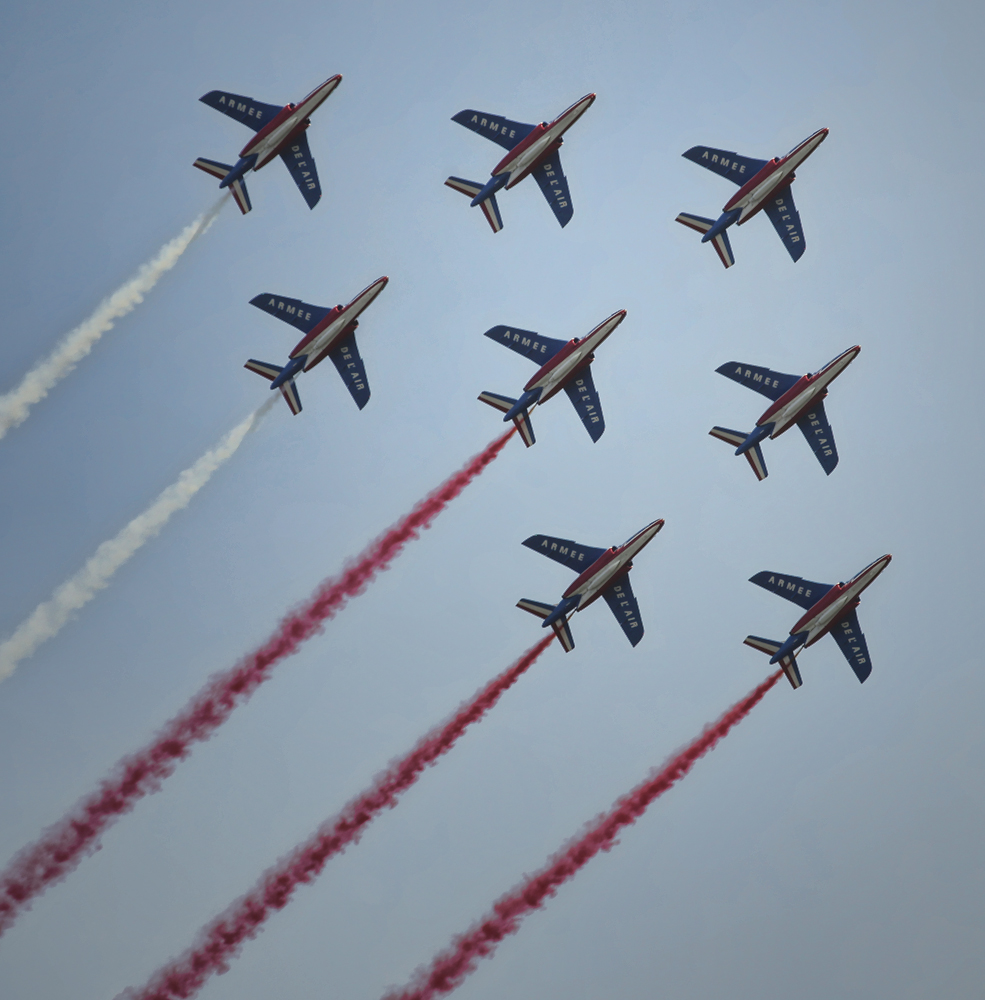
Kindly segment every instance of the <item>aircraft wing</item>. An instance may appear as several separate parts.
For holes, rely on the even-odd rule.
[[[271,105],[256,101],[251,98],[215,90],[202,96],[199,100],[250,128],[255,132],[260,130],[283,109],[283,105]]]
[[[860,682],[864,682],[872,671],[866,641],[858,622],[857,612],[853,609],[847,616],[831,628],[830,634],[834,637],[846,659],[858,678]]]
[[[579,573],[586,569],[604,553],[605,549],[585,546],[571,540],[552,537],[544,535],[534,535],[525,540],[522,544],[558,562]]]
[[[303,132],[295,141],[280,154],[299,190],[310,208],[314,208],[320,199],[322,194],[315,164],[310,152],[306,136]]]
[[[789,576],[768,571],[763,571],[750,578],[750,582],[781,596],[807,610],[811,608],[830,590],[832,585],[814,582],[795,576]]]
[[[487,330],[483,335],[503,344],[513,351],[526,357],[538,364],[542,365],[556,354],[565,345],[565,341],[544,337],[534,332],[522,330],[515,328],[500,325]]]
[[[305,333],[309,332],[329,313],[330,309],[305,303],[300,300],[279,296],[268,293],[263,293],[250,300],[250,304],[288,323]]]
[[[594,386],[591,369],[587,366],[573,378],[568,381],[563,387],[593,441],[598,441],[605,429],[604,419],[596,390]]]
[[[602,595],[633,647],[642,639],[644,632],[637,600],[634,595],[627,574],[603,592]]]
[[[347,335],[340,343],[329,352],[329,356],[342,378],[359,409],[363,408],[369,400],[371,394],[366,377],[364,364],[358,352],[354,332]]]
[[[768,161],[745,157],[730,151],[701,146],[695,146],[682,154],[682,156],[728,179],[741,186],[766,165]]]
[[[839,460],[831,429],[826,417],[823,401],[821,401],[799,420],[797,424],[825,472],[829,475],[837,465]]]
[[[774,401],[778,399],[799,380],[799,376],[774,371],[764,367],[748,365],[733,361],[716,368],[716,372],[738,383],[746,386]]]
[[[556,151],[549,161],[542,163],[533,171],[533,175],[561,226],[565,226],[573,216],[573,210],[567,181],[562,169],[558,153]]]
[[[487,114],[470,109],[466,109],[453,116],[452,120],[500,145],[510,151],[523,140],[533,129],[533,125],[509,120],[501,116]]]
[[[803,254],[806,247],[799,214],[796,208],[789,185],[770,196],[764,209],[780,238],[793,260],[797,261]]]

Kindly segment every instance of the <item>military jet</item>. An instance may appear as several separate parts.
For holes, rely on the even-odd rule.
[[[854,346],[841,354],[815,373],[800,377],[732,361],[719,367],[717,372],[766,396],[774,402],[761,416],[749,434],[718,426],[711,428],[710,435],[736,447],[735,455],[744,455],[760,482],[767,477],[768,473],[759,442],[766,438],[776,438],[795,424],[799,427],[826,474],[831,475],[839,460],[832,433],[826,417],[823,401],[828,391],[827,387],[858,355],[860,347]]]
[[[744,640],[745,644],[771,655],[770,664],[779,663],[794,688],[801,686],[802,680],[796,661],[796,649],[809,646],[830,632],[861,683],[871,674],[871,665],[865,637],[861,630],[855,609],[860,602],[859,596],[890,563],[893,556],[886,554],[869,565],[850,580],[833,586],[768,571],[755,574],[750,581],[801,606],[807,611],[794,625],[788,638],[783,643],[751,635]]]
[[[257,134],[240,152],[238,161],[234,166],[202,158],[196,159],[194,166],[220,179],[220,189],[229,188],[241,211],[244,215],[252,209],[244,178],[246,173],[259,170],[279,154],[309,207],[313,209],[321,197],[321,190],[315,165],[304,133],[310,123],[310,116],[328,97],[341,82],[342,76],[337,74],[319,86],[298,104],[268,105],[246,97],[215,90],[201,96],[200,101],[254,130]]]
[[[364,366],[356,345],[355,336],[359,316],[385,287],[389,279],[384,275],[362,291],[347,305],[337,305],[332,308],[316,306],[298,300],[264,292],[250,300],[250,304],[294,326],[305,334],[289,355],[289,362],[284,368],[249,358],[244,367],[271,381],[271,389],[280,389],[293,414],[301,412],[302,406],[294,379],[299,373],[310,370],[327,357],[331,359],[360,410],[365,406],[371,396]]]
[[[632,560],[664,526],[664,520],[659,518],[634,535],[622,545],[604,549],[585,546],[570,540],[535,534],[521,543],[579,573],[578,578],[565,590],[557,606],[522,598],[515,606],[543,619],[542,627],[552,626],[565,651],[572,651],[574,644],[568,621],[572,613],[583,610],[600,597],[604,598],[634,648],[643,637],[644,631],[637,601],[630,585],[628,574],[633,567]]]
[[[519,399],[488,392],[481,393],[477,399],[504,413],[503,422],[513,420],[527,448],[536,442],[529,414],[534,407],[544,403],[562,389],[566,392],[593,441],[598,441],[605,429],[604,420],[589,365],[594,361],[594,351],[626,317],[626,310],[620,310],[606,319],[583,338],[574,338],[567,342],[542,336],[533,332],[500,325],[487,330],[484,335],[527,357],[541,366],[526,384]]]
[[[446,180],[445,185],[470,197],[472,207],[480,206],[493,231],[501,231],[503,224],[495,194],[501,188],[510,189],[532,173],[562,227],[570,221],[573,211],[568,187],[557,152],[563,142],[562,136],[594,102],[596,95],[590,93],[571,106],[553,121],[532,125],[509,120],[501,116],[466,109],[453,116],[452,120],[502,146],[510,152],[493,168],[491,179],[484,184],[453,176]]]
[[[828,128],[822,128],[783,156],[766,161],[745,157],[730,151],[696,145],[681,155],[740,185],[740,189],[726,204],[720,217],[714,220],[685,213],[678,214],[675,221],[703,233],[702,242],[711,242],[726,269],[734,264],[734,258],[726,230],[733,224],[742,225],[763,209],[794,261],[800,260],[806,246],[798,212],[790,192],[790,186],[795,178],[794,170],[813,152],[828,135]]]

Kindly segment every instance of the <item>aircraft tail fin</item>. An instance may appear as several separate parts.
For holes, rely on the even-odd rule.
[[[573,650],[574,643],[567,617],[563,616],[551,624],[560,643],[566,652]],[[521,599],[515,606],[545,620],[556,608],[551,605],[528,599]]]
[[[222,180],[234,169],[231,165],[203,158],[199,158],[194,161],[193,166]],[[248,213],[252,208],[244,179],[240,178],[229,184],[230,190],[243,215]]]
[[[494,192],[479,204],[494,233],[499,231],[504,227]],[[446,180],[445,185],[473,199],[478,195],[484,185],[461,178],[451,176]]]
[[[725,268],[732,266],[735,262],[727,232],[723,230],[711,241]],[[713,220],[681,212],[674,220],[703,234],[707,233],[716,222]]]
[[[274,381],[284,368],[252,359],[248,359],[244,367],[256,373],[270,381]],[[279,387],[292,412],[296,415],[301,411],[302,407],[298,391],[293,379],[289,379]]]
[[[536,442],[528,410],[524,409],[514,417],[513,421],[526,446],[530,447]],[[506,414],[518,401],[512,398],[489,392],[483,392],[477,398],[481,401]]]
[[[744,454],[758,480],[762,481],[769,475],[762,452],[758,443],[747,450]],[[741,446],[749,436],[744,433],[721,427],[715,426],[708,434],[736,447]]]
[[[779,663],[794,689],[799,688],[803,683],[794,654],[789,654],[781,659]],[[781,648],[782,643],[749,634],[743,642],[747,645],[771,656]]]

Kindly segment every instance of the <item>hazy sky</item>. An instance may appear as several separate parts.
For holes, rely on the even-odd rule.
[[[982,9],[973,3],[500,3],[106,3],[85,4],[8,4],[0,52],[7,127],[2,177],[0,391],[11,388],[36,360],[217,197],[215,181],[190,166],[198,155],[231,162],[251,133],[196,100],[216,87],[272,103],[295,101],[337,71],[344,78],[308,131],[325,196],[310,212],[279,163],[248,179],[254,211],[244,219],[231,204],[142,304],[0,446],[0,637],[7,635],[94,551],[266,397],[267,384],[241,367],[249,356],[281,364],[297,335],[247,302],[268,290],[330,307],[387,273],[391,284],[363,316],[358,336],[373,396],[360,413],[330,366],[300,378],[302,415],[279,403],[224,470],[60,633],[0,687],[0,859],[11,857],[172,715],[204,681],[264,639],[285,612],[501,430],[497,414],[474,399],[482,389],[515,396],[534,367],[481,336],[500,322],[568,340],[622,307],[629,313],[593,366],[608,429],[594,446],[564,397],[534,412],[535,448],[510,447],[399,560],[104,840],[102,850],[37,902],[0,944],[0,992],[6,1000],[97,1000],[139,984],[258,876],[542,633],[516,599],[557,600],[572,574],[519,545],[535,531],[608,547],[660,516],[667,523],[633,570],[647,635],[633,650],[602,603],[574,617],[575,652],[551,648],[481,725],[268,926],[203,998],[377,1000],[591,819],[767,674],[767,658],[740,643],[748,632],[782,639],[800,612],[745,581],[765,568],[834,584],[887,551],[895,558],[858,610],[875,666],[862,687],[829,638],[802,655],[803,689],[778,686],[729,738],[510,940],[460,990],[462,1000],[980,998],[985,971],[981,577],[985,467],[981,447]],[[832,131],[794,183],[808,251],[793,265],[765,218],[733,231],[733,269],[673,219],[680,210],[715,217],[735,188],[679,156],[697,142],[764,158],[781,154],[823,125]],[[562,156],[576,214],[561,231],[532,180],[500,196],[501,234],[441,182],[450,174],[484,180],[501,151],[448,120],[465,107],[537,123],[593,90],[599,99],[567,136]],[[712,424],[751,429],[766,401],[713,372],[731,359],[803,374],[856,343],[863,349],[825,403],[842,462],[828,479],[796,430],[766,445],[766,482],[707,433]]]

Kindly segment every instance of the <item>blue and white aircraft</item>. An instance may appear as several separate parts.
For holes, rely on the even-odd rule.
[[[567,109],[552,122],[531,125],[468,109],[453,116],[452,120],[502,146],[510,152],[493,168],[491,179],[484,184],[452,176],[446,180],[445,185],[470,197],[472,207],[480,206],[494,232],[500,231],[504,227],[494,193],[502,188],[511,188],[532,173],[562,227],[569,222],[573,214],[572,203],[557,151],[563,143],[562,136],[592,104],[596,96],[590,93]]]
[[[855,345],[834,359],[817,372],[800,377],[736,362],[728,362],[715,371],[762,394],[774,401],[761,416],[749,434],[717,426],[712,428],[709,434],[736,447],[735,455],[745,455],[758,480],[762,481],[768,474],[759,442],[766,438],[776,438],[795,424],[799,427],[826,474],[831,475],[839,460],[831,429],[826,417],[823,401],[827,394],[827,387],[858,355],[860,347]]]
[[[658,519],[645,527],[620,546],[603,549],[585,546],[570,540],[535,534],[521,543],[580,574],[563,594],[557,606],[522,598],[516,606],[542,619],[542,627],[552,626],[565,652],[575,647],[568,622],[570,614],[584,609],[600,597],[604,598],[634,648],[643,637],[644,631],[637,601],[630,585],[628,574],[633,566],[632,560],[664,526],[664,519]]]
[[[303,409],[294,379],[301,372],[310,370],[327,357],[331,359],[359,409],[365,406],[371,396],[364,366],[356,345],[355,334],[359,316],[385,287],[389,279],[384,275],[362,291],[347,305],[337,305],[331,309],[268,293],[261,294],[250,300],[251,304],[301,330],[305,335],[290,353],[288,365],[281,367],[249,358],[244,367],[271,381],[271,390],[279,388],[292,412],[296,415]]]
[[[787,640],[781,642],[750,635],[743,641],[747,645],[771,655],[770,664],[779,663],[794,688],[801,686],[802,680],[796,661],[797,649],[808,647],[830,632],[861,683],[871,674],[871,665],[865,637],[861,630],[855,609],[860,602],[860,595],[890,563],[893,556],[886,554],[870,564],[849,581],[832,586],[778,573],[763,571],[750,578],[751,582],[804,608],[806,612],[794,625]]]
[[[337,74],[314,90],[298,104],[267,105],[250,98],[215,90],[201,97],[200,101],[254,130],[257,134],[240,152],[238,162],[233,166],[203,158],[196,159],[194,166],[220,179],[220,189],[229,187],[243,215],[252,209],[244,178],[246,173],[259,170],[277,156],[281,157],[309,207],[314,208],[322,194],[315,165],[304,133],[310,123],[310,116],[328,97],[341,82],[342,76]]]
[[[742,225],[760,211],[764,210],[794,261],[798,261],[806,248],[799,216],[789,188],[795,178],[794,170],[813,152],[828,135],[828,128],[822,128],[782,157],[775,157],[768,161],[745,157],[730,151],[696,145],[681,155],[740,185],[740,189],[725,205],[721,216],[716,220],[683,213],[679,214],[675,221],[703,233],[702,242],[711,242],[726,269],[735,263],[726,229],[734,224]]]
[[[590,369],[596,349],[626,317],[626,310],[620,310],[606,319],[583,338],[574,338],[567,342],[542,336],[533,332],[500,325],[487,330],[484,335],[537,363],[540,367],[526,384],[519,400],[487,391],[481,393],[477,399],[504,413],[503,422],[513,420],[526,446],[530,447],[535,441],[529,413],[536,405],[542,404],[563,389],[567,394],[593,441],[597,442],[605,430],[605,423]]]

